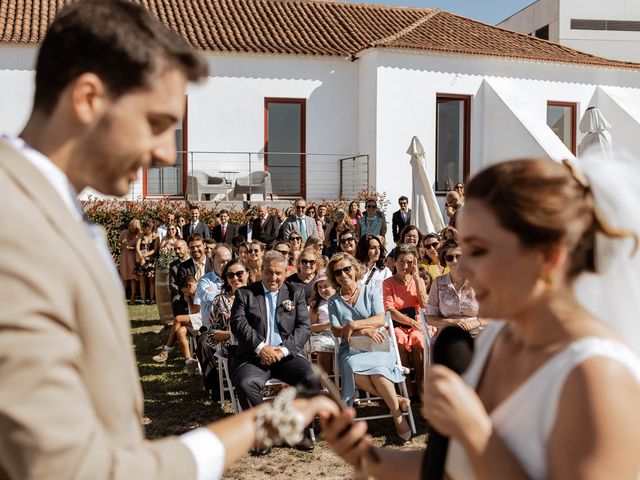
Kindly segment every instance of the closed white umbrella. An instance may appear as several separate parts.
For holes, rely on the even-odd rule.
[[[577,150],[579,156],[584,154],[587,150],[596,152],[606,158],[611,156],[612,148],[612,142],[610,133],[606,130],[612,127],[611,126],[597,107],[589,107],[585,112],[579,126],[581,132],[586,133]]]
[[[440,212],[434,191],[427,175],[424,159],[424,149],[418,138],[414,136],[407,152],[411,157],[410,162],[412,169],[412,205],[411,224],[415,225],[422,233],[437,232],[441,230],[445,225]]]

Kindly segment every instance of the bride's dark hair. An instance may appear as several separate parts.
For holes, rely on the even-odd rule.
[[[621,238],[636,235],[629,232],[616,230],[610,227],[595,213],[592,193],[569,163],[561,163],[548,159],[526,158],[501,163],[488,167],[474,176],[467,186],[465,196],[467,200],[476,199],[481,201],[492,210],[502,227],[516,234],[524,245],[534,247],[557,243],[564,243],[570,252],[567,277],[571,281],[581,272],[595,272],[595,232],[601,232],[608,236]]]

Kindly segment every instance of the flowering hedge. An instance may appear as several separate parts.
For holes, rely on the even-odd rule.
[[[162,224],[167,213],[174,213],[176,217],[183,216],[189,221],[189,204],[184,201],[177,201],[166,198],[158,200],[145,200],[129,201],[110,199],[99,199],[94,196],[82,202],[85,213],[90,220],[106,229],[108,245],[116,263],[120,254],[120,249],[118,244],[120,233],[127,228],[130,221],[135,218],[141,221],[150,220],[157,226]],[[322,204],[328,206],[328,216],[332,219],[337,208],[342,207],[346,210],[348,204],[354,201],[361,203],[369,199],[375,199],[380,209],[385,210],[389,203],[385,195],[371,190],[362,190],[355,198],[336,201],[330,201],[308,202],[309,205],[318,205]],[[200,208],[200,220],[206,223],[210,229],[216,225],[219,208],[219,202],[206,202],[204,203],[197,203]],[[236,206],[228,208],[231,222],[240,225],[247,223],[248,217],[254,213],[252,209],[246,211]],[[255,207],[261,202],[252,202]],[[275,214],[275,209],[271,212]]]

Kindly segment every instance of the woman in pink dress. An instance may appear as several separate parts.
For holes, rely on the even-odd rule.
[[[127,229],[122,231],[119,238],[119,244],[121,252],[119,266],[119,270],[121,278],[126,288],[128,285],[130,293],[129,304],[133,304],[137,293],[137,279],[134,270],[136,266],[136,245],[138,240],[142,233],[141,223],[138,219],[134,219],[129,222]]]

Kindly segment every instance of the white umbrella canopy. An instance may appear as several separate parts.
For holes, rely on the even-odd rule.
[[[589,107],[586,111],[579,125],[580,131],[587,134],[578,146],[577,151],[579,156],[584,154],[587,150],[596,152],[606,158],[611,157],[612,147],[612,142],[610,133],[606,130],[612,127],[611,126],[597,107]]]
[[[422,233],[434,232],[438,232],[445,226],[436,198],[435,193],[428,178],[424,162],[424,149],[418,138],[414,136],[407,152],[411,157],[410,162],[412,169],[412,207],[411,223],[417,227]]]

